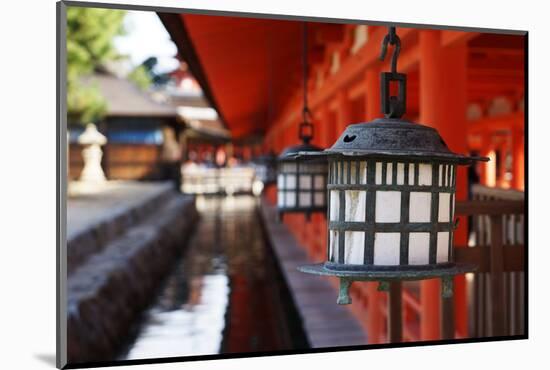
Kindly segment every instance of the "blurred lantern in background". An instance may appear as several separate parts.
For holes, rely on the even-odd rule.
[[[453,233],[456,225],[454,221],[456,170],[458,165],[468,165],[487,158],[468,157],[451,152],[435,129],[401,119],[406,110],[406,75],[396,72],[397,59],[400,49],[400,40],[392,26],[383,41],[381,60],[385,56],[388,43],[394,45],[391,72],[381,73],[382,110],[386,117],[369,123],[349,125],[331,148],[315,153],[300,153],[296,157],[303,160],[325,157],[329,163],[327,188],[329,192],[327,262],[299,267],[302,272],[340,277],[340,289],[339,304],[350,304],[349,287],[353,281],[362,280],[380,281],[381,290],[388,290],[390,280],[417,280],[438,277],[442,278],[443,296],[452,296],[452,277],[457,274],[475,270],[476,266],[454,263],[452,248]],[[389,85],[393,81],[398,83],[398,96],[390,96]]]
[[[315,212],[326,213],[326,189],[327,167],[326,161],[322,160],[316,162],[310,161],[306,161],[293,157],[299,152],[321,152],[321,149],[312,145],[301,135],[303,140],[303,144],[287,148],[279,157],[278,175],[277,184],[277,206],[280,218],[285,213],[294,212],[303,213],[308,217]]]
[[[303,87],[304,91],[303,108],[303,119],[299,127],[299,137],[303,143],[285,149],[278,158],[277,199],[277,206],[280,220],[286,212],[304,213],[309,220],[311,213],[317,212],[326,213],[326,187],[327,167],[326,158],[318,158],[317,160],[305,161],[295,156],[300,152],[319,153],[322,149],[309,143],[313,138],[313,126],[307,102],[307,22],[303,24]]]

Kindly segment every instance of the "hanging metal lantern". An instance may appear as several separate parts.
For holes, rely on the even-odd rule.
[[[311,122],[311,116],[307,102],[307,23],[304,23],[303,46],[303,67],[304,89],[303,120],[300,125],[299,134],[302,144],[286,148],[281,154],[278,159],[277,196],[277,206],[280,220],[286,212],[304,213],[308,219],[313,212],[326,213],[326,192],[327,162],[325,158],[305,161],[297,157],[297,153],[321,153],[322,149],[309,143],[313,137],[313,126]]]
[[[305,161],[296,157],[296,153],[303,152],[313,153],[322,151],[322,149],[310,144],[311,135],[305,135],[303,128],[310,124],[305,122],[301,124],[301,132],[300,137],[304,143],[285,149],[278,159],[277,198],[277,206],[280,219],[284,213],[296,212],[305,214],[308,218],[312,213],[317,212],[326,213],[326,193],[327,164],[325,159],[321,158],[317,161]]]
[[[350,284],[354,281],[379,281],[381,290],[388,290],[390,280],[417,280],[438,277],[442,279],[442,294],[446,297],[452,295],[452,276],[475,270],[477,266],[454,263],[452,243],[456,223],[454,217],[457,166],[470,164],[487,158],[469,157],[451,152],[435,129],[401,119],[405,111],[406,74],[396,73],[397,58],[400,48],[400,41],[392,26],[383,43],[381,60],[385,56],[388,42],[395,46],[392,62],[392,72],[381,73],[382,110],[387,117],[367,123],[349,125],[332,147],[320,153],[300,153],[297,157],[302,159],[322,157],[328,158],[329,172],[327,189],[329,193],[327,262],[299,267],[302,272],[340,277],[340,287],[339,304],[350,304],[351,300],[348,293]],[[392,80],[399,83],[398,97],[389,96],[389,84]]]

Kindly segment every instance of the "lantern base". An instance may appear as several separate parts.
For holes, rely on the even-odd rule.
[[[473,272],[477,270],[477,266],[471,264],[455,263],[450,263],[422,266],[367,266],[352,266],[327,262],[316,264],[300,266],[297,269],[302,272],[307,273],[324,276],[332,276],[340,278],[340,289],[337,304],[351,304],[349,289],[353,281],[379,281],[378,291],[389,291],[389,283],[393,281],[414,280],[421,280],[433,278],[441,278],[442,282],[442,295],[445,299],[453,296],[453,276],[469,272]],[[338,265],[348,267],[345,269],[337,269]]]

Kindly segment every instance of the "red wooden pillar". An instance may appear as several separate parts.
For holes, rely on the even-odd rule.
[[[466,103],[467,99],[467,47],[464,43],[442,48],[440,40],[440,31],[424,31],[420,32],[420,110],[421,122],[436,128],[451,150],[458,153],[465,153],[467,149]],[[421,340],[432,340],[440,338],[440,314],[441,300],[439,279],[432,279],[421,282]],[[466,334],[467,324],[467,318],[465,286],[464,276],[455,278],[455,313],[456,327],[461,334]],[[456,200],[462,200],[467,198],[467,169],[462,166],[458,169],[456,187]],[[455,233],[454,239],[455,245],[465,245],[467,238],[467,220],[463,219]]]
[[[320,143],[322,148],[328,148],[332,146],[333,142],[330,136],[331,126],[336,123],[330,121],[330,112],[326,104],[323,104],[323,107],[320,111],[320,119],[317,124],[320,136]],[[318,252],[317,258],[320,263],[326,259],[327,241],[327,229],[326,218],[320,214],[316,221],[318,229],[318,235],[320,248]]]
[[[513,175],[512,179],[513,183],[513,188],[520,190],[524,190],[525,185],[524,182],[524,134],[523,130],[516,130],[518,129],[512,131],[512,145],[513,167]]]
[[[382,116],[381,112],[380,81],[380,73],[377,69],[373,68],[369,68],[365,73],[366,87],[366,92],[365,96],[366,100],[366,108],[365,106],[366,118],[365,116],[367,122]]]
[[[440,106],[441,112],[438,130],[452,151],[459,153],[467,153],[467,124],[466,120],[467,100],[467,46],[464,42],[443,49],[441,55],[441,62],[444,67],[443,76],[441,77],[440,92],[442,101]],[[455,327],[461,336],[466,336],[468,329],[466,282],[464,274],[454,278],[454,299]],[[468,184],[467,166],[460,166],[457,173],[456,192],[456,201],[467,200]],[[467,239],[468,221],[467,217],[461,217],[458,228],[454,234],[454,244],[460,246],[467,246]]]
[[[506,169],[505,165],[506,163],[506,159],[507,145],[505,137],[497,136],[498,142],[496,149],[495,149],[498,154],[499,159],[500,163],[498,168],[498,172],[496,173],[497,181],[497,186],[501,188],[506,188],[506,182],[505,177]]]
[[[384,328],[384,316],[381,310],[382,298],[382,293],[378,291],[376,282],[366,282],[367,286],[366,290],[367,294],[367,316],[366,320],[367,332],[369,343],[380,343],[382,340],[382,332]],[[381,116],[380,109],[380,84],[379,71],[375,69],[369,68],[365,74],[366,90],[366,107],[365,112],[367,121],[377,118]]]
[[[493,141],[492,136],[490,132],[484,134],[483,144],[486,149],[484,156],[491,158],[488,162],[484,162],[484,170],[483,185],[491,187],[495,187],[497,178],[496,173],[496,147]]]
[[[481,138],[480,150],[479,155],[483,157],[488,157],[491,151],[490,144],[490,136],[484,132],[480,134]],[[483,185],[487,185],[488,170],[487,162],[481,162],[476,164],[479,168],[480,182]]]
[[[351,103],[347,95],[347,91],[344,89],[340,89],[337,96],[338,102],[338,124],[337,137],[344,131],[348,124],[350,124],[351,118]]]
[[[330,118],[329,117],[329,113],[327,108],[323,107],[322,109],[318,111],[317,115],[314,120],[315,128],[315,135],[319,138],[318,145],[323,148],[327,148],[334,144],[330,141],[329,132],[330,126],[334,122],[329,122]]]
[[[314,261],[321,262],[325,260],[326,250],[326,238],[325,217],[321,214],[313,214],[311,220],[311,239],[313,256]],[[314,143],[323,149],[328,148],[333,144],[329,137],[329,129],[331,124],[335,122],[329,122],[329,111],[324,105],[314,114],[315,136],[317,139]]]
[[[440,58],[440,31],[433,31],[421,30],[419,36],[420,58],[420,62],[419,66],[420,70],[419,80],[420,94],[420,122],[427,125],[433,126],[438,128],[439,117],[438,117],[440,101],[440,80],[442,68]],[[421,307],[420,318],[420,340],[435,340],[440,338],[440,285],[439,280],[435,279],[421,281],[420,300]]]

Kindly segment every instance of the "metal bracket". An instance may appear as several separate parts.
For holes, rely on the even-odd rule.
[[[400,118],[406,113],[406,75],[402,73],[392,72],[381,72],[381,103],[382,113],[388,118]],[[391,96],[390,87],[391,81],[398,81],[398,96]]]
[[[387,281],[379,281],[379,283],[377,289],[378,291],[389,292],[390,288],[390,283]]]
[[[304,120],[301,124],[300,122],[299,131],[299,137],[302,141],[305,144],[309,144],[310,142],[313,138],[313,125],[310,121]]]
[[[442,291],[441,294],[443,298],[450,298],[453,296],[454,290],[454,282],[452,274],[451,276],[445,276],[441,278],[441,287]]]
[[[350,304],[352,303],[352,299],[349,295],[349,289],[353,281],[350,279],[344,278],[340,278],[339,293],[339,295],[337,299],[337,304],[342,305]]]

